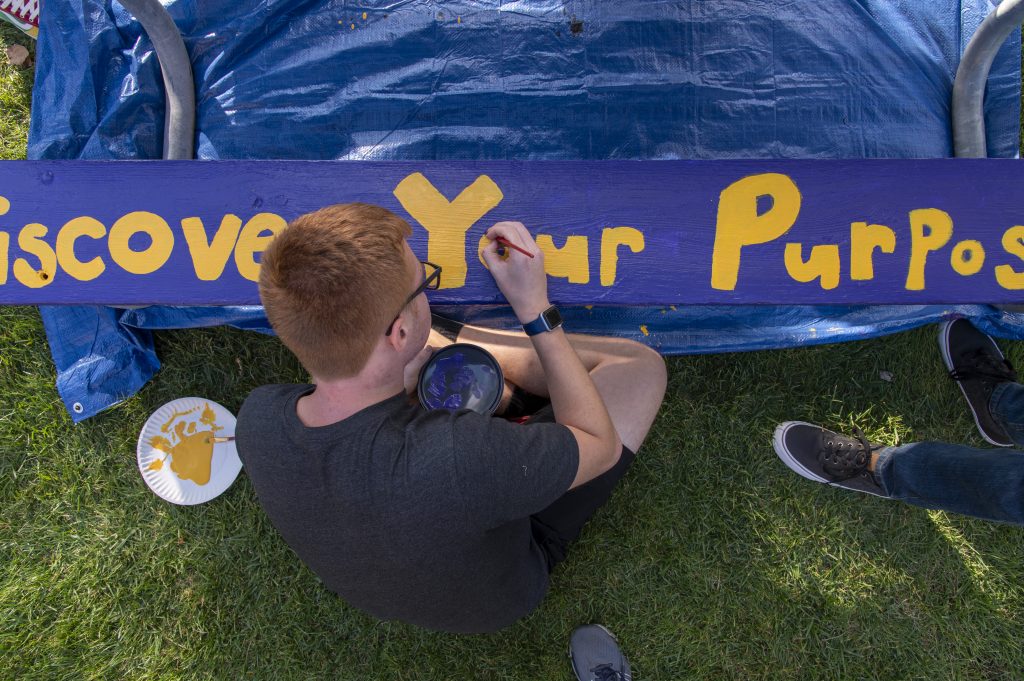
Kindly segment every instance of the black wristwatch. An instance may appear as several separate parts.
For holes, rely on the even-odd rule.
[[[537,319],[523,325],[524,330],[528,336],[533,336],[545,332],[553,330],[562,326],[563,322],[562,317],[556,306],[552,305],[540,314]]]

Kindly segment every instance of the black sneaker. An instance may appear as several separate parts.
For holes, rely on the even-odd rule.
[[[580,626],[571,634],[569,653],[574,671],[579,681],[632,681],[631,669],[628,661],[620,650],[616,638],[605,627],[595,624]]]
[[[965,318],[945,322],[940,326],[939,341],[943,359],[952,379],[956,380],[969,405],[980,433],[989,442],[998,446],[1008,447],[1014,444],[1003,427],[994,418],[989,408],[990,397],[996,386],[1004,382],[1017,382],[1017,375],[1009,361],[1005,359],[992,338],[977,329]]]
[[[858,437],[852,438],[809,423],[792,421],[780,424],[775,430],[773,442],[776,453],[788,467],[801,476],[817,482],[884,497],[886,495],[868,468],[871,453],[883,445],[868,442],[857,428]]]

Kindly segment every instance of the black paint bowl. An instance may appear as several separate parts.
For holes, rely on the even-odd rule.
[[[500,402],[504,387],[504,377],[499,364],[491,354],[479,346],[465,343],[455,343],[434,353],[421,369],[417,389],[420,404],[427,410],[442,409],[452,410],[469,409],[485,415],[493,414]]]

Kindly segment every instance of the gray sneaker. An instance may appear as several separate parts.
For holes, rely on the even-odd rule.
[[[856,429],[857,437],[849,437],[810,423],[793,421],[778,424],[773,439],[774,449],[782,461],[793,471],[805,478],[828,485],[884,497],[885,493],[869,468],[872,452],[881,448],[880,444],[868,442],[860,430]]]
[[[569,652],[574,672],[579,681],[632,681],[631,669],[628,661],[621,651],[614,635],[601,625],[592,624],[579,627],[571,634]]]
[[[939,343],[943,359],[951,378],[957,382],[971,410],[980,434],[991,444],[1004,447],[1012,446],[1013,442],[1002,425],[995,419],[989,408],[989,402],[993,392],[1000,383],[1017,380],[1017,375],[1009,361],[1005,359],[995,342],[987,335],[976,328],[966,319],[958,319],[942,323],[939,334]]]

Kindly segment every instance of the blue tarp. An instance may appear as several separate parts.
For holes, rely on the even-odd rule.
[[[197,158],[394,159],[604,159],[950,157],[950,100],[953,77],[965,44],[994,4],[980,0],[913,2],[886,0],[778,0],[472,2],[296,0],[174,0],[166,6],[185,37],[197,83]],[[162,152],[163,90],[155,53],[139,26],[117,3],[79,0],[48,4],[41,17],[29,158],[159,158]],[[968,315],[995,335],[1024,337],[1024,316],[983,307],[920,307],[598,308],[566,311],[573,330],[634,336],[667,354],[761,349],[862,338],[903,330],[955,313]],[[159,368],[149,330],[227,324],[265,331],[267,323],[259,307],[118,309],[50,307],[41,310],[58,372],[58,388],[74,419],[81,420],[136,392]],[[1016,33],[998,53],[985,102],[990,156],[1017,156],[1020,113],[1020,38]],[[448,308],[450,316],[511,327],[515,322],[504,308]]]

